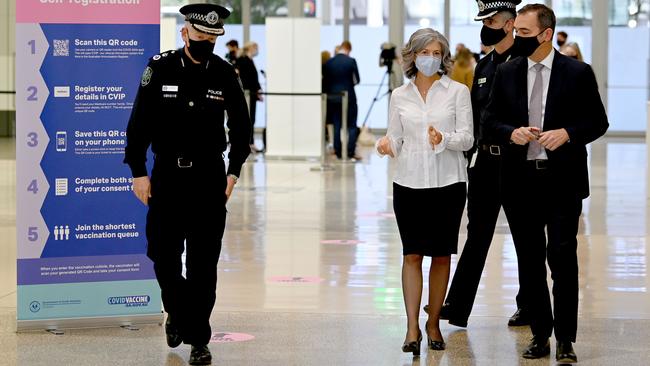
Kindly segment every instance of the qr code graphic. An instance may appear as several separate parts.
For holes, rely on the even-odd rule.
[[[53,56],[69,56],[69,40],[55,40],[57,39],[53,40],[54,51],[53,52]]]

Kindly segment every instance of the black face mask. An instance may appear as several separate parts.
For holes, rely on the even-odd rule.
[[[561,47],[567,42],[564,40],[557,40],[557,44],[560,48]]]
[[[503,28],[498,29],[494,29],[484,25],[481,30],[480,37],[483,45],[488,46],[492,46],[498,43],[505,38],[507,34]]]
[[[543,31],[535,36],[529,37],[516,36],[513,47],[513,55],[520,56],[528,57],[534,53],[541,44],[537,38]]]
[[[215,47],[215,43],[208,41],[210,40],[196,41],[189,38],[189,47],[188,47],[191,57],[197,61],[201,62],[205,62],[213,53],[214,47]]]

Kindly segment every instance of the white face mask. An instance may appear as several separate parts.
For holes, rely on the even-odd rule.
[[[434,56],[417,55],[415,63],[416,67],[423,75],[429,77],[435,74],[440,68],[441,63],[442,59]]]

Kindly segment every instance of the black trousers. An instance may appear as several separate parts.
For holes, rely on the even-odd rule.
[[[493,155],[501,152],[496,146],[491,152],[478,148],[478,155],[474,167],[468,169],[469,184],[468,189],[468,214],[467,239],[455,271],[453,278],[445,303],[449,306],[451,318],[466,321],[470,316],[490,246],[492,241],[503,199],[501,188],[501,168],[502,160],[501,155]],[[523,294],[525,287],[519,276],[520,289],[516,299],[518,308],[525,308]],[[523,243],[518,240],[514,242],[518,259]],[[513,214],[504,207],[509,223]]]
[[[165,311],[171,315],[178,328],[185,343],[196,345],[207,345],[211,337],[211,330],[209,320],[216,298],[217,268],[226,218],[225,199],[225,188],[226,182],[222,159],[217,165],[213,162],[202,165],[194,162],[192,168],[178,168],[175,161],[163,162],[157,159],[152,174],[152,196],[149,200],[146,231],[148,243],[147,254],[154,264],[154,270],[161,289],[161,294]],[[186,275],[182,275],[183,268],[182,255],[185,250],[185,261]]]
[[[504,188],[508,193],[504,200],[504,207],[508,207],[513,214],[510,221],[510,227],[514,240],[526,243],[526,248],[519,253],[519,263],[520,279],[527,290],[525,294],[531,317],[531,329],[534,336],[542,338],[550,337],[554,329],[556,340],[575,342],[577,330],[578,304],[578,277],[577,238],[579,218],[582,208],[582,199],[570,188],[570,183],[554,175],[553,167],[549,164],[545,169],[540,169],[535,162],[521,162],[508,167],[504,177]],[[547,282],[547,261],[551,271],[553,298],[553,309]]]
[[[327,113],[329,113],[334,127],[333,143],[335,152],[337,157],[341,159],[342,151],[341,131],[342,127],[342,103],[339,101],[328,101],[327,106]],[[358,111],[356,100],[351,100],[348,105],[347,124],[348,141],[347,146],[347,157],[351,158],[355,156],[355,152],[358,135],[357,119]]]

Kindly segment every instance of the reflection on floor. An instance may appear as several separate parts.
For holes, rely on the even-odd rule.
[[[406,330],[400,281],[401,246],[392,210],[391,179],[392,164],[366,150],[361,164],[337,164],[334,172],[311,172],[316,162],[267,161],[259,154],[247,164],[229,206],[229,218],[219,270],[218,301],[211,320],[215,332],[248,334],[255,338],[244,342],[228,342],[229,336],[219,338],[225,343],[211,343],[215,365],[552,365],[554,358],[526,362],[518,356],[531,335],[527,328],[507,328],[507,318],[514,310],[514,297],[518,289],[516,259],[505,219],[501,216],[469,326],[466,330],[442,323],[449,350],[442,352],[427,351],[417,360],[399,350]],[[584,202],[579,241],[581,301],[579,333],[576,348],[581,365],[647,365],[650,358],[650,285],[647,270],[649,263],[647,238],[648,206],[646,198],[646,146],[640,139],[606,140],[592,146],[592,197]],[[39,332],[15,334],[16,293],[15,238],[15,171],[14,140],[0,139],[0,355],[0,365],[69,365],[81,362],[85,365],[186,365],[190,347],[166,348],[161,326],[143,326],[138,332],[119,329],[69,330],[62,337]],[[459,248],[465,239],[464,223]]]

